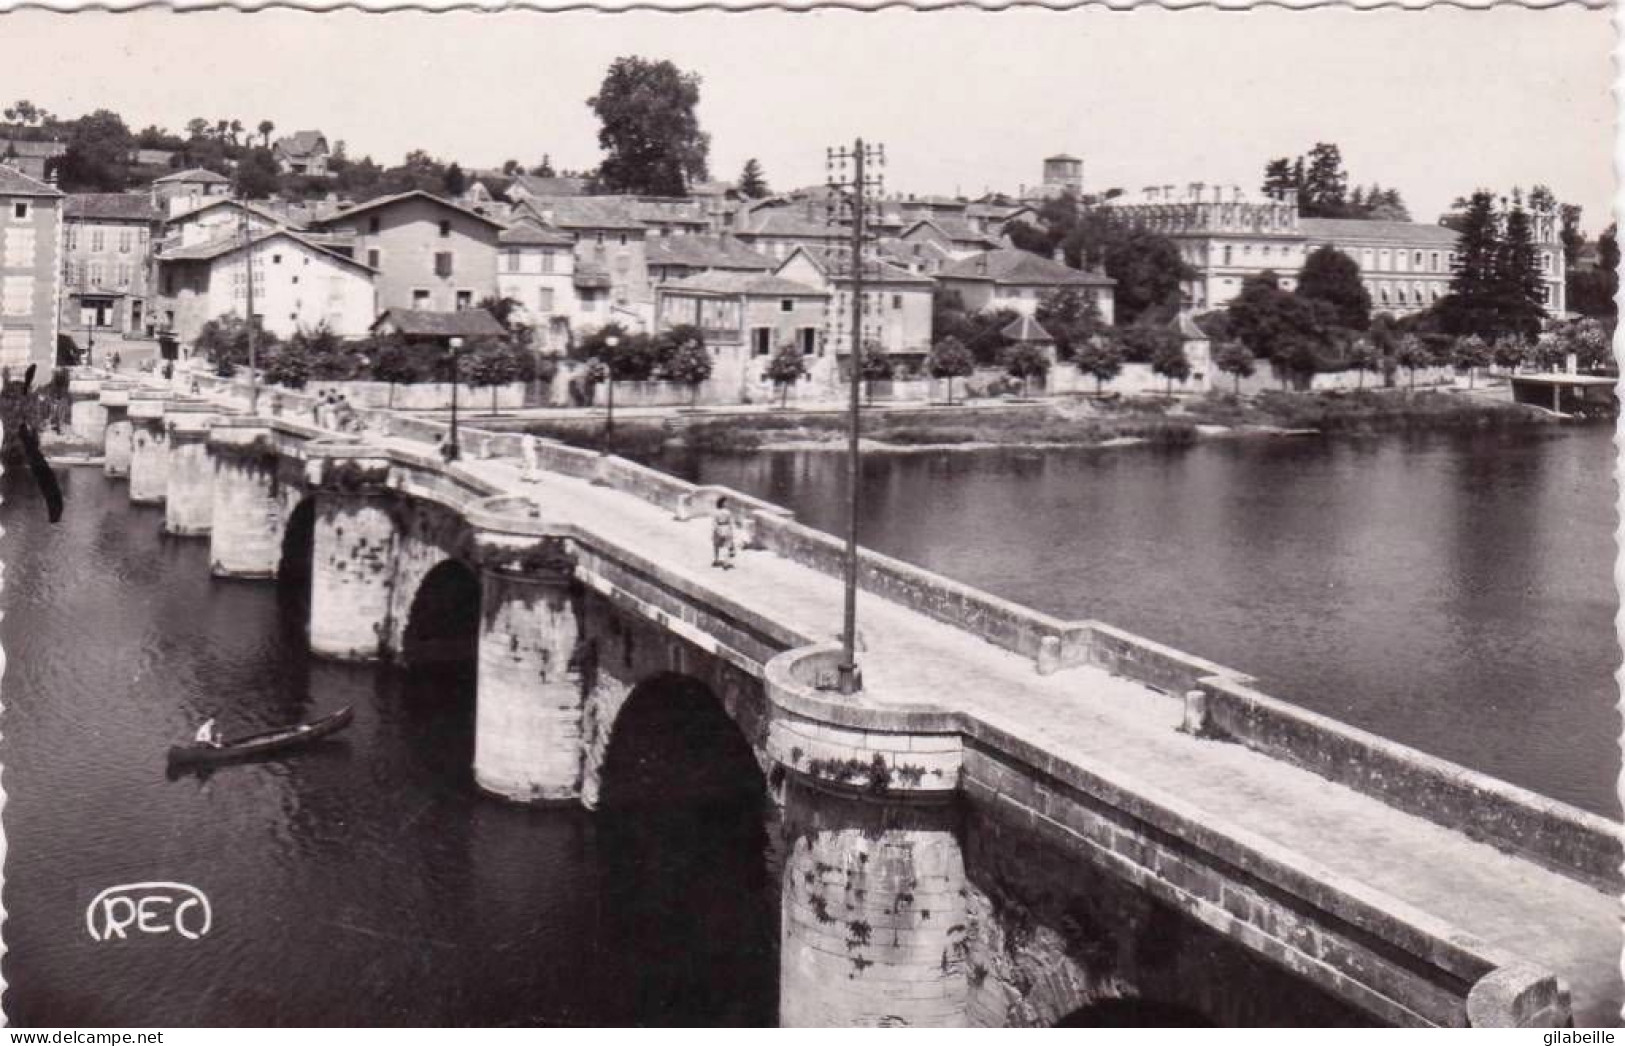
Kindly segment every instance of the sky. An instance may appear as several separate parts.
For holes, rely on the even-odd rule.
[[[1571,7],[1362,11],[1075,10],[570,14],[216,12],[54,13],[33,10],[0,15],[0,92],[69,116],[103,106],[121,113],[134,130],[153,122],[177,131],[193,116],[275,121],[279,133],[315,127],[388,165],[415,147],[467,166],[494,167],[511,157],[531,166],[548,153],[555,168],[588,168],[598,162],[597,120],[585,105],[614,57],[668,58],[703,78],[700,117],[712,137],[712,175],[735,179],[746,158],[759,157],[771,186],[786,188],[823,181],[825,148],[863,137],[886,144],[888,191],[973,194],[1038,182],[1042,157],[1063,151],[1084,159],[1087,191],[1200,181],[1257,191],[1266,159],[1305,152],[1318,140],[1338,143],[1353,180],[1400,188],[1416,220],[1429,221],[1472,188],[1547,183],[1561,200],[1584,206],[1584,228],[1595,235],[1615,201],[1610,12]]]

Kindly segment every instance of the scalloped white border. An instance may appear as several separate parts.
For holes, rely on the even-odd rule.
[[[1116,10],[1149,7],[1183,10],[1208,8],[1240,12],[1256,8],[1303,10],[1330,8],[1420,10],[1435,7],[1483,10],[1507,5],[1539,10],[1576,6],[1588,9],[1614,8],[1615,126],[1615,191],[1613,215],[1617,223],[1625,221],[1625,76],[1625,0],[1616,5],[1609,0],[485,0],[227,0],[89,0],[0,0],[0,14],[23,10],[127,12],[162,8],[182,12],[234,9],[244,11],[295,9],[321,13],[348,10],[376,13],[399,11],[487,13],[518,10],[552,13],[594,11],[606,13],[723,11],[739,13],[760,10],[802,12],[830,8],[863,11],[910,9],[923,12],[958,9],[1003,10],[1033,7],[1061,10],[1100,7]],[[1615,443],[1616,526],[1614,579],[1620,605],[1616,613],[1616,637],[1625,652],[1625,429],[1616,424]],[[8,845],[4,827],[4,766],[0,763],[0,960],[5,956],[4,928],[6,913],[3,896]],[[1614,675],[1621,696],[1616,703],[1622,722],[1620,738],[1622,765],[1615,789],[1625,807],[1625,666],[1623,662]],[[0,641],[0,739],[4,736],[4,679],[8,660]],[[1625,374],[1625,327],[1616,327],[1614,355]],[[4,1004],[8,985],[0,971],[0,1029],[10,1026]],[[4,618],[4,557],[0,555],[0,619]],[[1622,923],[1620,970],[1625,979],[1625,927]],[[1625,313],[1625,294],[1618,299]]]

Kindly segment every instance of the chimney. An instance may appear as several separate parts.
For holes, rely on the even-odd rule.
[[[1175,196],[1175,186],[1170,184],[1163,186],[1163,196],[1166,202],[1174,202]]]

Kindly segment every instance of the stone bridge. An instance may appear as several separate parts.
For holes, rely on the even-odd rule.
[[[877,554],[863,553],[859,613],[865,690],[849,698],[831,690],[840,621],[842,545],[775,506],[729,491],[752,539],[736,571],[711,570],[706,510],[720,493],[617,459],[541,440],[541,478],[522,481],[516,436],[465,430],[466,460],[447,467],[434,452],[438,422],[372,411],[364,439],[316,429],[306,396],[271,390],[251,417],[240,385],[188,376],[188,392],[86,375],[72,383],[74,428],[106,442],[106,473],[128,478],[131,499],[162,502],[168,532],[208,541],[214,574],[308,586],[309,642],[314,653],[340,659],[477,660],[473,779],[491,795],[518,802],[636,803],[638,788],[759,791],[780,840],[780,1018],[785,1025],[1017,1025],[1164,1020],[1169,1022],[1549,1026],[1617,1023],[1621,1001],[1618,906],[1621,829],[1611,822],[1300,709],[1257,690],[1247,676],[1095,621],[1061,621]],[[711,714],[721,726],[734,780],[627,751],[631,720]]]

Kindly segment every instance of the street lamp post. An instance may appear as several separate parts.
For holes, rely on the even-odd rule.
[[[445,453],[445,460],[449,463],[458,460],[460,456],[458,417],[459,354],[463,344],[462,337],[450,337],[448,341],[451,364],[451,411],[449,435]]]
[[[620,342],[619,335],[609,334],[604,341],[608,358],[605,363],[606,373],[607,399],[607,410],[605,432],[606,442],[613,437],[614,423],[614,358]]]
[[[249,373],[249,411],[251,415],[257,414],[258,388],[256,364],[257,337],[254,308],[254,284],[252,235],[246,208],[240,217],[240,229],[245,250],[247,327],[247,362]]]
[[[860,486],[860,459],[861,353],[864,333],[863,260],[865,232],[865,195],[871,191],[883,191],[883,174],[865,174],[868,165],[884,168],[884,145],[865,144],[861,137],[849,148],[827,150],[828,186],[832,193],[831,206],[836,207],[836,195],[845,195],[850,202],[849,266],[852,304],[849,367],[849,404],[847,490],[847,531],[844,578],[845,583],[842,640],[842,658],[838,666],[838,689],[843,694],[854,694],[863,687],[856,659],[856,603],[858,568],[858,529]],[[851,178],[846,178],[846,164],[852,163]]]

